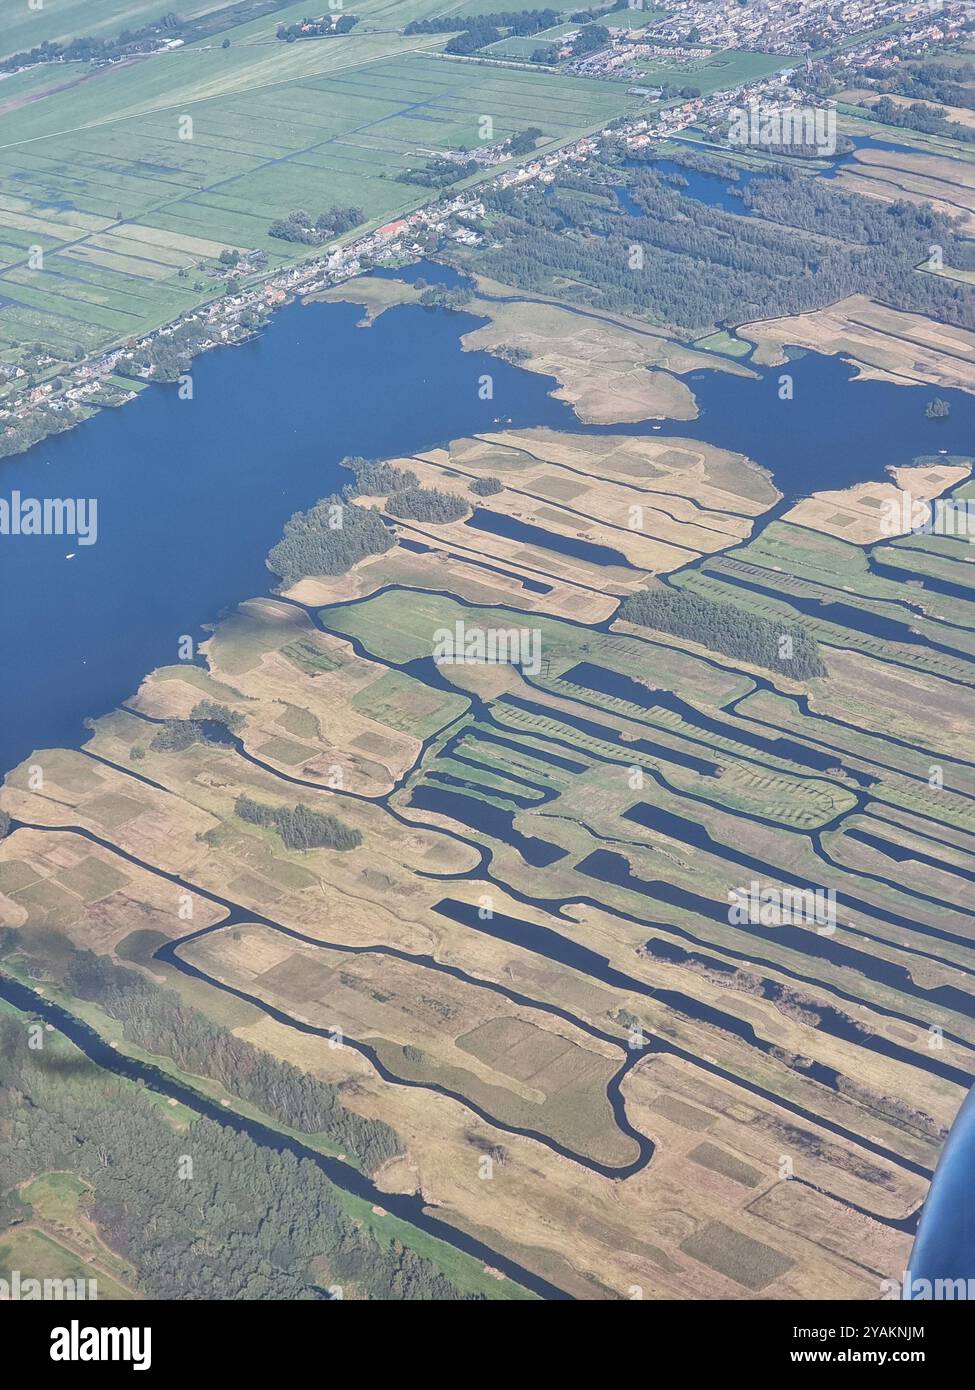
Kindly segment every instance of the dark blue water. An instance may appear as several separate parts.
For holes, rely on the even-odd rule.
[[[458,339],[480,321],[468,314],[406,306],[384,313],[369,330],[358,329],[359,306],[319,304],[282,309],[259,339],[243,347],[208,353],[194,362],[194,400],[180,402],[175,386],[152,386],[135,401],[0,464],[0,496],[97,498],[98,543],[85,548],[69,537],[0,537],[0,643],[7,675],[0,700],[0,772],[11,768],[36,748],[79,745],[86,716],[100,716],[130,696],[148,670],[177,660],[180,637],[199,639],[227,606],[275,587],[263,560],[291,513],[336,490],[350,477],[337,463],[345,453],[381,457],[414,452],[457,437],[494,428],[497,417],[571,431],[697,437],[746,453],[768,469],[789,496],[885,476],[884,468],[942,448],[964,455],[975,437],[975,400],[959,392],[937,391],[953,405],[949,418],[933,422],[924,415],[932,390],[871,382],[850,384],[850,368],[838,359],[813,354],[749,379],[703,370],[686,379],[699,400],[698,420],[582,427],[568,406],[547,395],[554,382],[483,354],[461,352]],[[494,382],[493,400],[479,400],[477,379],[487,372]],[[782,374],[792,377],[792,400],[778,399]],[[433,279],[428,265],[413,272]]]
[[[384,315],[368,331],[355,328],[362,309],[343,305],[291,306],[277,313],[262,337],[243,347],[207,353],[193,363],[194,400],[180,402],[176,387],[153,386],[119,411],[106,410],[81,427],[0,464],[0,496],[97,498],[98,543],[85,547],[70,537],[0,537],[0,643],[6,673],[0,703],[0,769],[6,771],[36,748],[79,744],[83,718],[104,713],[132,694],[148,670],[177,661],[181,634],[199,640],[225,607],[275,587],[263,560],[289,516],[352,479],[338,462],[346,453],[377,457],[413,452],[470,432],[490,430],[499,412],[521,425],[542,423],[571,428],[572,411],[546,394],[552,382],[482,354],[460,352],[457,337],[481,322],[473,317],[407,306]],[[494,380],[494,401],[478,399],[478,376],[488,371]]]
[[[462,791],[452,790],[423,783],[412,789],[409,804],[417,808],[440,813],[462,824],[511,845],[532,867],[545,867],[565,857],[567,850],[541,838],[524,835],[512,828],[515,812],[504,810],[476,796],[468,796]]]
[[[686,181],[686,185],[678,185],[679,191],[684,195],[727,212],[747,216],[753,215],[742,199],[742,193],[752,183],[773,176],[773,166],[753,169],[739,166],[737,180],[718,174],[702,172],[687,167],[677,161],[665,157],[650,161],[627,159],[624,167],[648,169],[660,175],[675,175]],[[845,165],[855,161],[857,152],[869,150],[918,156],[918,149],[893,141],[882,140],[869,136],[852,137],[854,149],[829,161],[829,167],[819,170],[818,177],[833,179]],[[633,216],[643,216],[642,210],[633,201],[625,187],[615,189],[617,198],[624,211]]]
[[[781,367],[759,370],[754,380],[716,372],[696,372],[682,378],[697,396],[700,417],[692,422],[665,423],[659,432],[703,439],[743,453],[771,471],[777,486],[789,496],[802,496],[814,491],[842,489],[864,479],[886,479],[885,466],[910,464],[916,457],[945,451],[971,457],[975,429],[975,397],[963,392],[925,386],[902,386],[880,381],[853,381],[854,369],[840,357],[803,352]],[[952,414],[944,420],[929,420],[924,408],[935,394],[949,400]],[[647,433],[647,425],[629,429]]]
[[[689,168],[674,160],[663,158],[653,161],[650,167],[655,173],[662,175],[676,175],[687,182],[677,186],[681,193],[704,203],[738,215],[752,215],[743,202],[741,193],[751,182],[769,177],[767,170],[740,168],[737,181],[723,175],[703,172]],[[625,200],[632,205],[628,208],[621,197],[621,202],[626,210],[638,216],[641,212],[630,199]]]
[[[440,285],[452,288],[473,288],[473,281],[454,268],[448,265],[424,259],[413,264],[401,267],[378,267],[370,271],[371,276],[384,279],[396,279],[412,284],[422,280],[428,285]]]
[[[465,524],[491,534],[597,564],[635,569],[620,551],[613,548],[551,531],[537,525],[524,522],[504,513],[478,507]],[[580,526],[586,522],[580,517]]]

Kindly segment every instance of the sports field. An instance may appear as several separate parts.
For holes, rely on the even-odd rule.
[[[743,50],[726,50],[707,57],[661,57],[650,59],[642,69],[640,75],[642,81],[662,85],[685,79],[705,96],[722,89],[730,89],[766,76],[787,65],[787,61],[781,55]]]

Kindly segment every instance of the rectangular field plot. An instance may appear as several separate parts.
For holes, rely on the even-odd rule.
[[[365,32],[348,41],[279,45],[257,20],[252,37],[225,50],[202,43],[125,68],[78,70],[70,87],[42,86],[36,99],[7,108],[0,150],[0,351],[25,337],[58,352],[67,346],[91,351],[151,330],[198,302],[192,271],[227,248],[265,251],[273,268],[308,255],[307,249],[268,236],[271,223],[301,206],[316,214],[335,204],[362,207],[367,220],[384,221],[436,194],[396,178],[439,152],[476,146],[480,113],[493,114],[496,140],[537,125],[550,143],[599,127],[632,104],[621,86],[574,78],[452,62],[421,50],[442,47],[444,36]],[[389,11],[391,29],[406,22],[403,7],[375,0],[376,24]],[[50,277],[28,271],[27,255],[34,244],[43,248]],[[180,138],[180,117],[192,118],[192,138]],[[432,1],[417,0],[416,17],[433,12]]]

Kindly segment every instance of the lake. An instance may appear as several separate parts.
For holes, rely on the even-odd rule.
[[[7,673],[0,725],[0,772],[10,769],[36,748],[79,745],[86,736],[83,724],[130,697],[148,670],[174,662],[182,635],[200,641],[225,608],[275,587],[263,560],[290,514],[339,489],[352,476],[338,465],[345,454],[384,457],[413,453],[460,436],[499,428],[496,420],[582,432],[644,434],[697,438],[743,452],[768,468],[789,497],[884,476],[884,467],[944,448],[963,454],[975,435],[975,400],[960,392],[937,391],[953,405],[949,418],[933,422],[924,415],[931,388],[850,382],[851,369],[839,359],[805,353],[781,369],[761,370],[753,380],[704,369],[685,378],[699,399],[699,419],[610,426],[581,426],[568,405],[547,395],[554,382],[481,353],[463,353],[458,339],[481,321],[468,314],[405,305],[384,313],[370,329],[358,329],[358,305],[294,304],[277,313],[261,336],[246,345],[206,353],[193,364],[194,399],[181,401],[176,386],[152,385],[132,402],[0,464],[0,496],[97,498],[98,543],[85,547],[70,537],[0,537],[0,635]],[[478,379],[484,373],[493,377],[493,400],[479,400]],[[778,399],[784,372],[793,379],[793,399]],[[406,274],[434,279],[431,267],[421,265]]]

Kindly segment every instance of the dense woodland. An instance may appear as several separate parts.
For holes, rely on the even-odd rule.
[[[782,625],[728,603],[719,602],[685,590],[660,587],[631,595],[623,601],[618,615],[625,621],[652,628],[699,643],[709,649],[799,680],[805,680],[827,674],[815,641],[802,627],[794,626],[785,632]],[[780,656],[780,642],[784,635],[791,639],[791,656]]]
[[[355,473],[355,482],[344,485],[343,496],[351,499],[359,495],[374,496],[384,496],[418,487],[418,478],[412,470],[401,469],[390,463],[382,461],[370,461],[363,458],[347,456],[342,462],[342,466],[349,468]]]
[[[457,494],[437,489],[418,487],[413,487],[394,493],[387,501],[385,511],[399,518],[435,524],[443,524],[458,520],[467,514],[470,509],[468,503]]]
[[[890,93],[936,104],[975,110],[975,62],[950,63],[933,61],[925,64],[904,63],[892,69],[882,66],[864,69],[864,76],[878,81],[877,90],[882,93]]]
[[[328,813],[318,812],[300,803],[291,808],[266,805],[241,794],[236,800],[235,812],[241,819],[264,827],[276,829],[287,849],[305,851],[314,848],[327,848],[345,851],[357,848],[362,842],[361,833]]]
[[[339,496],[331,496],[320,501],[308,511],[295,513],[285,525],[282,539],[270,551],[267,561],[269,568],[280,577],[286,589],[306,576],[343,574],[357,562],[367,556],[384,552],[395,544],[395,538],[376,511],[345,502]]]
[[[475,259],[478,272],[523,289],[550,292],[558,279],[560,296],[605,310],[643,315],[672,328],[696,334],[715,326],[807,312],[857,292],[964,328],[975,329],[975,301],[967,285],[915,270],[939,246],[945,263],[959,269],[975,269],[975,243],[957,235],[950,220],[928,207],[899,201],[890,204],[841,190],[835,183],[783,166],[741,190],[742,216],[682,195],[650,167],[623,170],[621,151],[608,141],[603,160],[587,174],[564,174],[550,195],[532,186],[485,191],[484,200],[493,218],[489,246],[474,253],[455,252],[466,267]],[[643,216],[630,216],[604,196],[623,181]]]
[[[63,980],[71,995],[95,1003],[123,1024],[126,1039],[154,1055],[169,1057],[187,1074],[211,1077],[234,1095],[291,1128],[308,1134],[324,1134],[369,1173],[403,1149],[395,1130],[385,1123],[361,1117],[343,1106],[336,1087],[250,1044],[184,1002],[176,991],[161,988],[142,974],[89,951],[73,950]]]
[[[0,1017],[0,1208],[7,1219],[27,1214],[12,1189],[41,1171],[70,1171],[92,1187],[89,1211],[105,1241],[137,1269],[139,1290],[158,1299],[315,1299],[338,1284],[347,1299],[467,1299],[434,1265],[394,1241],[384,1245],[346,1214],[335,1188],[314,1162],[265,1147],[208,1118],[196,1117],[187,1129],[179,1129],[139,1085],[110,1076],[63,1043],[48,1044],[38,1053],[27,1048],[24,1016]],[[186,1159],[192,1160],[192,1176],[186,1177]]]
[[[479,477],[472,480],[470,484],[470,491],[479,496],[492,496],[504,490],[504,484],[499,478],[493,477]]]

